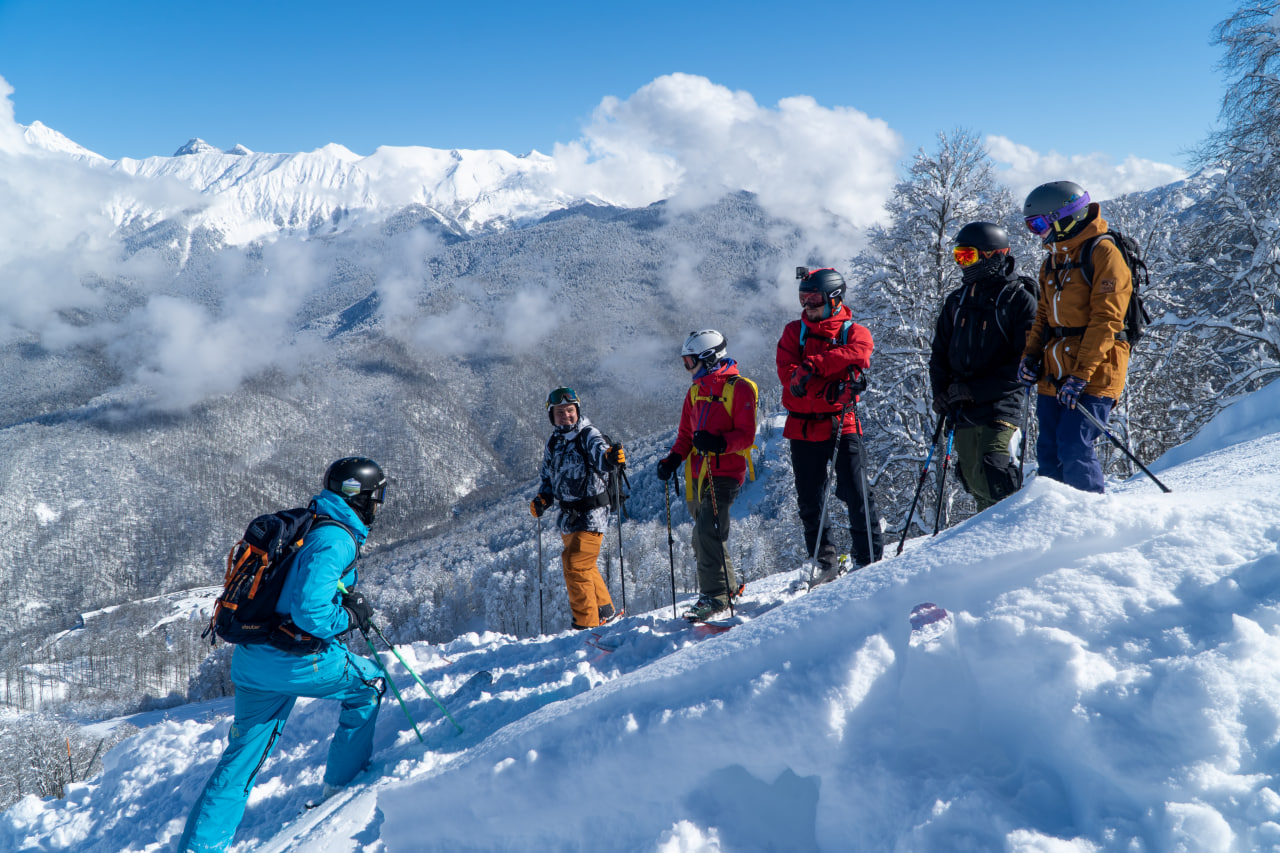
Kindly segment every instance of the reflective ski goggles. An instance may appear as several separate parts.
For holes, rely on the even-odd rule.
[[[1090,198],[1088,192],[1084,192],[1081,196],[1055,211],[1048,214],[1039,214],[1025,218],[1025,222],[1030,231],[1041,236],[1048,233],[1055,223],[1061,220],[1072,217],[1090,204]]]
[[[953,249],[953,256],[957,264],[962,267],[967,267],[977,263],[981,260],[997,255],[1008,254],[1009,248],[987,251],[981,251],[973,247],[957,246]]]
[[[799,301],[802,306],[807,307],[817,307],[825,304],[827,297],[825,294],[815,291],[801,291],[799,294]]]
[[[576,393],[572,388],[566,387],[560,387],[551,391],[547,398],[546,407],[549,409],[554,406],[571,403],[580,405],[580,401]]]

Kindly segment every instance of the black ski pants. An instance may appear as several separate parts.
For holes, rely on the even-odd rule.
[[[851,433],[839,436],[839,448],[835,460],[835,496],[846,504],[853,560],[860,567],[880,559],[883,552],[883,537],[873,491],[866,485],[867,508],[871,519],[871,552],[868,545],[867,516],[863,503],[865,463],[859,451],[859,437]],[[807,553],[813,556],[828,478],[827,468],[835,451],[835,437],[822,441],[790,440],[790,447],[799,513],[803,525]],[[822,540],[815,555],[825,569],[835,565],[836,559],[835,548],[829,537],[833,507],[828,504],[828,522],[823,525]]]

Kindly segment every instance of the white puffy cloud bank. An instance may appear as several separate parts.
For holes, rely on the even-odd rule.
[[[1180,180],[1187,176],[1187,172],[1179,167],[1132,156],[1127,157],[1117,166],[1109,155],[1097,152],[1083,155],[1064,155],[1054,151],[1044,154],[1004,137],[992,135],[985,138],[986,150],[997,166],[997,175],[1013,192],[1015,199],[1020,199],[1041,183],[1058,180],[1070,180],[1084,187],[1094,200],[1112,199],[1131,192],[1144,191]]]

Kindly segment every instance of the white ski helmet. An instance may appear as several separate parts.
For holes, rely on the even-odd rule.
[[[682,358],[691,357],[708,370],[714,368],[719,361],[726,356],[727,348],[727,340],[721,333],[715,330],[708,329],[690,333],[683,346],[681,353]]]

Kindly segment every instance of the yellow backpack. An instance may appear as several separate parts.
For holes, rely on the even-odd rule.
[[[728,378],[722,389],[722,396],[700,393],[699,383],[690,384],[689,399],[694,406],[701,402],[722,402],[732,419],[733,412],[734,388],[739,380],[744,381],[751,387],[754,401],[753,414],[757,429],[759,424],[758,405],[758,385],[747,377],[738,375]],[[691,473],[691,464],[685,464],[686,500],[692,504],[695,500],[695,486]],[[729,452],[733,454],[743,455],[746,459],[750,481],[754,481],[754,466],[751,452],[757,449],[754,443],[750,448]],[[697,481],[696,497],[700,502],[702,486],[710,466],[703,466]],[[701,451],[691,450],[691,455]]]

